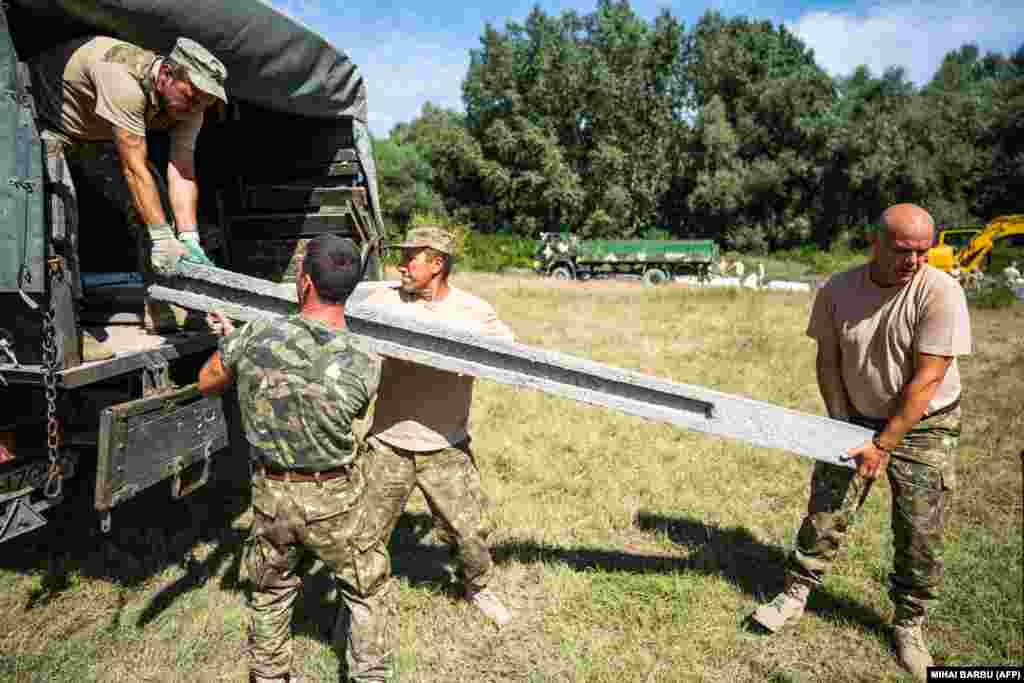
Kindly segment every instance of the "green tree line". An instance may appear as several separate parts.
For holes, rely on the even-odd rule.
[[[831,77],[816,62],[812,51],[783,25],[708,12],[689,31],[666,10],[650,23],[639,17],[625,0],[600,0],[594,12],[584,15],[569,11],[553,17],[536,6],[523,23],[508,23],[503,30],[486,25],[462,85],[465,114],[427,104],[413,121],[396,125],[385,139],[375,140],[386,220],[398,228],[407,224],[414,213],[441,213],[482,232],[506,232],[529,238],[564,227],[587,236],[630,237],[656,234],[683,237],[712,237],[737,250],[772,250],[813,242],[823,247],[858,239],[886,205],[912,200],[928,208],[941,224],[975,224],[1002,213],[1020,211],[1024,178],[1024,46],[1013,55],[983,54],[972,43],[947,54],[931,82],[917,88],[897,66],[877,75],[864,65],[845,77]]]

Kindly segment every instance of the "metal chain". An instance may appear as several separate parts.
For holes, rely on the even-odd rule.
[[[58,352],[55,319],[56,311],[54,287],[51,287],[49,308],[43,314],[43,363],[47,421],[47,447],[49,462],[49,469],[43,495],[51,499],[60,497],[62,491],[63,469],[59,459],[60,435],[60,422],[57,413],[57,384]],[[51,281],[56,284],[63,280],[64,274],[59,262],[51,262]]]

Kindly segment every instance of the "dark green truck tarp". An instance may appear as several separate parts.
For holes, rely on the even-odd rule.
[[[632,263],[710,263],[718,259],[718,246],[713,240],[601,240],[582,240],[579,244],[576,257],[578,263],[605,262]]]
[[[348,118],[353,121],[359,159],[369,183],[371,209],[380,222],[379,200],[367,118],[366,86],[358,69],[348,56],[314,31],[259,0],[228,0],[221,2],[206,0],[10,0],[11,10],[22,21],[31,16],[32,34],[16,37],[22,61],[30,56],[21,44],[45,48],[55,43],[54,34],[71,36],[92,33],[115,36],[166,55],[179,35],[194,39],[212,51],[228,67],[227,96],[280,112],[322,119]]]
[[[15,50],[5,24],[4,13],[0,9],[0,224],[4,225],[0,233],[0,292],[18,291],[40,293],[44,288],[44,268],[43,197],[42,150],[31,112],[27,105],[24,83],[19,81]]]

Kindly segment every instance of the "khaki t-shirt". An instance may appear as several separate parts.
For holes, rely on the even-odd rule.
[[[170,129],[172,158],[191,157],[203,121],[203,112],[199,111],[186,119],[173,119],[161,110],[155,92],[146,93],[142,82],[156,75],[161,61],[156,54],[126,42],[107,37],[87,37],[70,41],[34,58],[29,62],[39,116],[48,126],[71,142],[97,142],[114,140],[114,126],[143,137],[148,129]]]
[[[438,450],[462,443],[468,436],[468,420],[472,397],[473,377],[454,373],[392,358],[384,358],[379,391],[372,424],[367,434],[396,447],[419,452]],[[441,301],[402,301],[399,288],[378,289],[364,301],[364,305],[384,307],[390,312],[457,326],[485,335],[513,341],[513,333],[497,316],[491,305],[470,293],[451,287],[447,296]]]
[[[854,409],[863,416],[887,420],[899,410],[901,390],[913,377],[917,352],[954,358],[928,409],[929,415],[953,403],[960,395],[961,385],[956,356],[970,354],[971,336],[967,303],[961,286],[946,273],[925,264],[907,285],[884,288],[878,286],[869,278],[869,263],[857,268],[833,275],[816,297],[807,331],[820,344],[838,344],[841,355],[841,374],[845,389]]]

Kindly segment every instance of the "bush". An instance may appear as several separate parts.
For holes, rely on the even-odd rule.
[[[1004,282],[991,278],[985,278],[978,286],[965,288],[965,292],[969,305],[980,308],[993,309],[1004,308],[1014,305],[1018,300],[1015,294]]]
[[[537,241],[506,234],[484,234],[471,231],[467,233],[463,250],[457,261],[457,268],[469,271],[497,272],[509,268],[532,268]]]
[[[835,247],[827,252],[812,244],[808,244],[799,247],[773,252],[772,256],[777,259],[796,262],[806,266],[811,273],[818,274],[828,274],[846,270],[864,261],[865,256],[864,252],[844,245]]]

